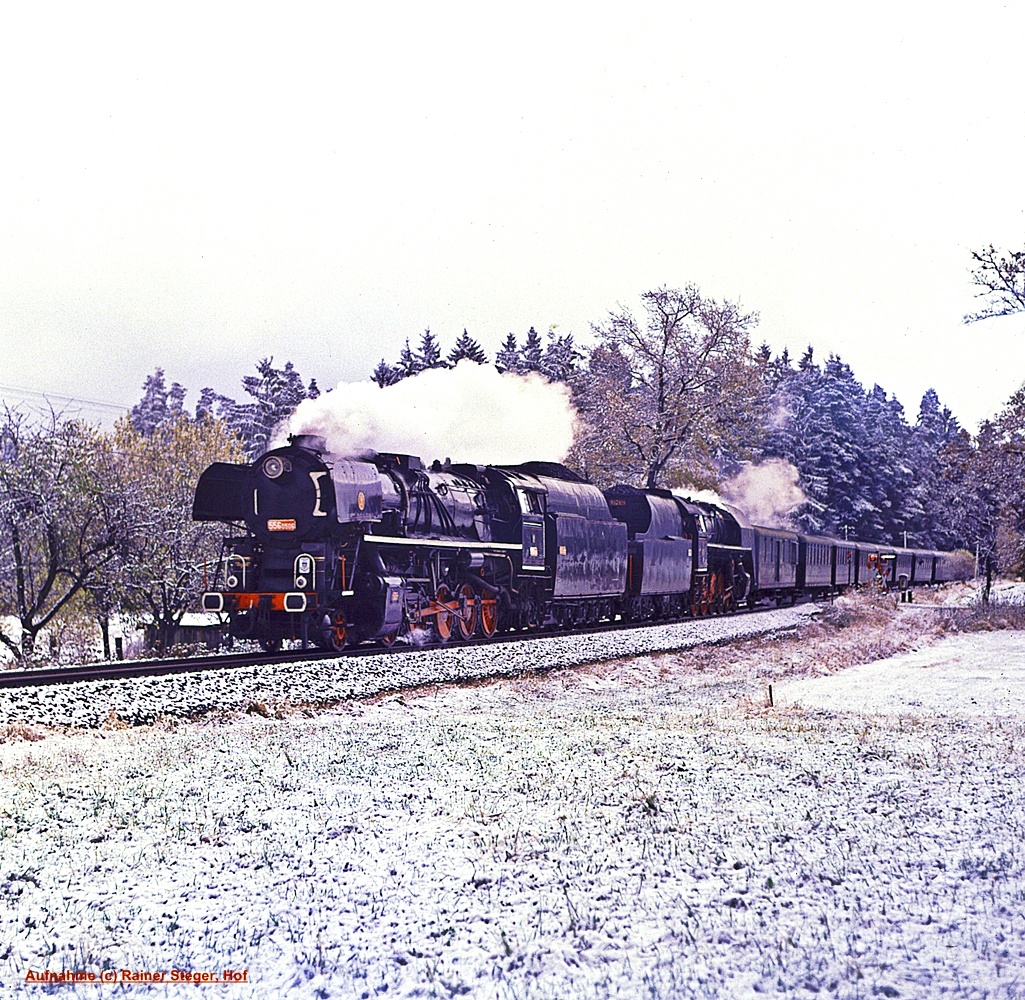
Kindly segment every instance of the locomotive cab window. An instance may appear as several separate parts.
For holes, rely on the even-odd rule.
[[[535,514],[539,515],[543,513],[541,498],[539,494],[528,490],[517,490],[521,512],[527,514]]]

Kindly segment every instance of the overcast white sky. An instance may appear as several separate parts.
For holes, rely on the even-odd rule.
[[[973,308],[969,250],[986,245],[1025,246],[1025,115],[1020,74],[1025,7],[1012,3],[934,4],[575,3],[457,4],[426,4],[83,4],[10,4],[0,20],[0,384],[8,401],[19,398],[10,386],[130,405],[157,364],[189,388],[191,404],[204,384],[240,396],[239,380],[262,355],[288,360],[323,386],[364,377],[429,325],[448,349],[465,326],[492,353],[506,333],[554,325],[582,340],[616,303],[632,305],[647,288],[696,282],[710,296],[735,298],[762,317],[756,337],[798,355],[811,342],[820,358],[838,351],[867,386],[877,381],[900,398],[912,418],[930,385],[968,426],[995,412],[1025,377],[1025,315],[964,327],[960,317]]]

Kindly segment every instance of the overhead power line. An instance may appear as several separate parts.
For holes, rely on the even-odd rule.
[[[104,408],[119,412],[125,412],[129,410],[129,406],[108,401],[95,400],[72,396],[54,392],[42,391],[0,384],[0,393],[10,392],[25,397],[32,397],[48,401],[53,400],[65,403],[80,404],[84,406]]]

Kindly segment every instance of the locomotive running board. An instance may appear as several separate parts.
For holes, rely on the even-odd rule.
[[[362,542],[383,545],[406,545],[453,548],[472,548],[486,551],[490,550],[499,551],[521,551],[523,546],[519,543],[505,543],[483,542],[470,540],[462,541],[434,539],[415,539],[387,536],[363,535]]]

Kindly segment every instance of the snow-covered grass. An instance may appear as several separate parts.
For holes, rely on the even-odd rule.
[[[249,984],[203,987],[219,996],[724,997],[1025,997],[1025,770],[1021,634],[1011,631],[938,639],[919,625],[921,614],[870,603],[865,607],[839,606],[797,638],[747,640],[740,646],[648,655],[502,680],[426,687],[276,719],[244,715],[21,738],[43,729],[10,727],[0,753],[0,979],[6,990],[91,997],[110,992],[195,996],[195,987],[29,985],[28,970],[203,971],[248,970]],[[1007,695],[984,711],[968,711],[961,696],[944,697],[920,657],[951,649],[942,670],[968,678],[1004,667]],[[880,681],[852,682],[864,668],[839,669],[842,650],[874,642],[921,648],[883,665],[888,697],[866,701]]]

